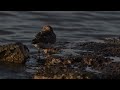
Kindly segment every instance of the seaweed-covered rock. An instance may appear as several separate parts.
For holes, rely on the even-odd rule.
[[[120,79],[120,62],[115,62],[116,57],[120,58],[120,39],[112,38],[114,39],[107,39],[104,43],[90,42],[80,42],[76,44],[74,44],[74,47],[71,47],[71,43],[67,43],[62,45],[60,49],[53,53],[48,56],[44,61],[44,65],[40,66],[41,67],[37,70],[38,72],[34,74],[34,79]],[[62,48],[63,47],[65,48]]]
[[[46,59],[44,65],[41,65],[36,73],[33,77],[33,79],[95,79],[100,77],[97,77],[94,73],[88,72],[85,71],[85,68],[83,64],[82,65],[82,61],[81,56],[77,57],[70,57],[72,56],[65,57],[61,57],[63,58],[51,56],[50,57]]]
[[[19,42],[16,42],[16,43],[4,45],[0,46],[0,61],[6,62],[17,63],[25,63],[27,58],[29,57],[29,49],[27,48],[28,47]]]
[[[83,71],[79,68],[80,69],[73,69],[67,66],[68,65],[60,64],[55,64],[57,65],[52,65],[48,67],[49,66],[45,66],[40,69],[34,76],[33,79],[94,79],[98,78],[94,73]]]

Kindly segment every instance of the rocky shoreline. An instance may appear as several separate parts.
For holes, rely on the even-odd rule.
[[[36,79],[120,79],[120,62],[114,62],[114,59],[109,58],[112,57],[120,57],[120,40],[116,40],[114,43],[114,40],[110,39],[110,41],[107,40],[107,42],[105,41],[104,43],[90,42],[85,42],[79,43],[75,46],[77,47],[72,47],[71,50],[76,49],[82,50],[76,54],[72,55],[66,55],[64,54],[63,56],[59,54],[63,51],[58,51],[58,54],[53,55],[55,54],[49,56],[46,60],[44,64],[40,66],[39,70],[38,71],[34,76],[33,78]],[[64,45],[64,50],[65,48],[65,43]],[[67,49],[67,45],[66,43],[66,47]]]
[[[80,42],[75,45],[71,46],[69,46],[70,44],[70,42],[57,42],[57,45],[56,43],[55,48],[51,49],[44,59],[38,60],[40,61],[36,62],[40,64],[36,70],[37,72],[33,74],[32,79],[120,79],[120,39],[116,38],[112,38],[114,39],[105,39],[103,43],[93,42]],[[26,46],[21,43],[14,43],[12,44],[11,44],[0,46],[0,60],[1,62],[5,62],[20,63],[25,64],[29,58],[30,57],[29,50]],[[117,61],[114,60],[118,57]]]

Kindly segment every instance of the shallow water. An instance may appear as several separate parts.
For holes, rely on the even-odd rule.
[[[0,11],[0,45],[17,41],[21,41],[23,43],[27,45],[31,52],[32,53],[33,53],[37,50],[31,45],[31,40],[34,38],[35,34],[39,32],[40,31],[42,26],[48,24],[52,26],[57,36],[57,42],[64,42],[69,41],[72,43],[80,42],[85,41],[95,41],[99,42],[102,41],[103,38],[107,37],[107,38],[119,36],[120,34],[120,11]],[[21,78],[29,78],[27,77],[26,77],[27,73],[33,74],[36,71],[33,69],[37,68],[37,66],[36,61],[35,61],[31,58],[29,62],[26,63],[26,66],[22,66],[18,67],[14,66],[14,68],[9,67],[5,65],[0,65],[0,78],[16,78],[14,79]]]

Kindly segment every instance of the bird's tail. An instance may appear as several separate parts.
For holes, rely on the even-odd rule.
[[[32,44],[37,44],[38,42],[38,40],[36,38],[32,40]]]

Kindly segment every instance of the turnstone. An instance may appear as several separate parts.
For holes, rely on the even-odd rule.
[[[48,25],[46,25],[42,27],[42,31],[39,32],[32,41],[32,43],[38,50],[38,54],[40,55],[40,51],[41,49],[45,51],[43,52],[46,53],[44,52],[48,50],[46,49],[48,49],[52,48],[53,44],[56,42],[56,36],[54,32],[52,27]],[[40,56],[38,57],[40,58]]]

